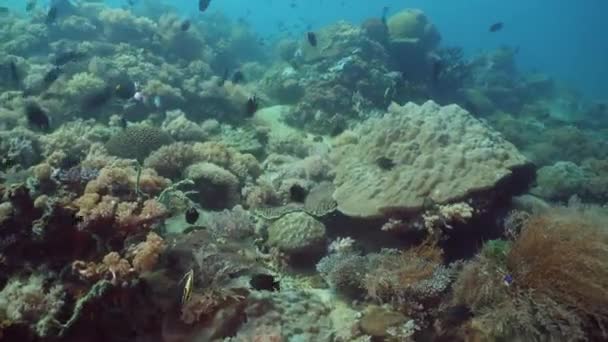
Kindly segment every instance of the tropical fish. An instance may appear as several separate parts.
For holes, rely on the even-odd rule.
[[[387,157],[383,156],[376,158],[376,165],[383,170],[390,170],[395,167],[395,162],[391,159]]]
[[[384,25],[388,24],[387,23],[387,16],[390,9],[388,6],[384,6],[382,9],[381,20]]]
[[[3,16],[8,15],[10,11],[8,7],[2,6],[0,6],[0,15]]]
[[[180,30],[185,32],[188,31],[191,26],[191,21],[186,19],[180,25]]]
[[[193,286],[194,278],[194,270],[190,269],[184,276],[181,281],[185,283],[184,284],[181,299],[181,304],[182,306],[186,304],[190,299],[192,295]]]
[[[63,70],[59,67],[54,67],[48,71],[44,76],[42,80],[42,85],[43,91],[47,89],[58,79],[61,74]]]
[[[275,280],[275,277],[269,274],[259,273],[258,274],[254,274],[251,278],[249,283],[251,287],[257,290],[274,291],[280,291],[280,282]]]
[[[307,35],[307,39],[309,43],[312,47],[316,47],[317,45],[317,38],[315,33],[313,32],[308,32]]]
[[[101,89],[97,90],[85,95],[82,100],[81,104],[81,108],[87,110],[91,110],[96,109],[102,106],[108,102],[112,97],[112,92],[110,86],[106,86]]]
[[[298,184],[293,184],[289,189],[290,199],[295,202],[298,202],[303,203],[305,200],[308,193],[306,189]]]
[[[258,100],[256,95],[252,95],[254,96],[249,97],[246,103],[245,109],[247,116],[252,116],[257,112],[258,108]]]
[[[20,89],[21,85],[21,77],[17,66],[15,62],[14,61],[10,61],[7,66],[9,79],[13,83],[11,84],[17,85]]]
[[[57,18],[58,10],[56,6],[51,6],[48,11],[47,14],[45,21],[46,24],[49,25],[53,23],[54,23]]]
[[[233,74],[231,78],[232,83],[237,84],[245,80],[244,75],[241,70],[236,70]]]
[[[36,0],[28,0],[26,3],[26,8],[25,6],[26,12],[30,12],[34,10],[36,8],[37,2]]]
[[[42,108],[35,102],[32,101],[27,103],[24,109],[25,114],[27,121],[30,126],[43,131],[48,131],[50,128],[50,119],[46,111]]]
[[[137,91],[135,83],[127,77],[123,77],[115,82],[115,86],[114,91],[117,97],[124,100],[128,100],[134,97],[134,96]]]
[[[200,13],[201,12],[203,12],[209,7],[211,0],[199,0],[199,4],[198,4]]]
[[[69,50],[69,51],[62,52],[56,55],[54,59],[53,64],[56,66],[62,66],[70,62],[79,60],[85,57],[86,55],[85,53],[78,51],[73,50]]]
[[[194,207],[189,207],[191,208],[187,209],[184,215],[185,219],[188,224],[193,224],[197,221],[199,217],[199,213],[197,209]]]
[[[501,22],[498,22],[493,24],[489,27],[489,31],[492,32],[496,32],[501,30],[504,26],[505,25]]]

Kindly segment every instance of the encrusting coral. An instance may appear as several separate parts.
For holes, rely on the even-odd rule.
[[[528,164],[526,158],[518,152],[516,148],[491,129],[473,117],[466,111],[455,105],[441,107],[431,101],[421,106],[411,103],[401,106],[393,104],[382,118],[368,120],[356,130],[360,137],[356,143],[338,147],[333,155],[337,162],[334,197],[338,203],[338,207],[343,213],[358,217],[374,217],[393,211],[419,211],[427,200],[442,204],[471,196],[476,193],[488,190],[520,168]]]

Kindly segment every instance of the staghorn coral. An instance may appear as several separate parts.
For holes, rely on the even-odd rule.
[[[104,145],[110,154],[123,158],[130,158],[142,161],[152,152],[164,145],[169,145],[172,141],[171,137],[160,129],[155,127],[144,125],[132,125],[111,137]]]
[[[454,303],[469,305],[475,316],[473,321],[483,337],[513,340],[568,340],[572,341],[606,339],[608,279],[605,263],[608,257],[608,235],[603,226],[607,216],[605,209],[592,208],[554,208],[533,215],[525,220],[518,236],[512,243],[493,242],[486,244],[479,256],[465,267],[454,286]]]
[[[338,203],[339,210],[348,215],[360,217],[375,217],[391,211],[420,211],[428,198],[440,204],[464,198],[491,188],[528,163],[524,156],[520,154],[514,146],[459,107],[454,105],[442,107],[430,101],[421,106],[409,103],[404,106],[391,105],[389,112],[379,119],[371,119],[357,128],[361,139],[355,144],[342,146],[335,150],[334,157],[337,162],[334,197]],[[395,165],[389,169],[383,168],[377,162],[379,157],[387,158]]]

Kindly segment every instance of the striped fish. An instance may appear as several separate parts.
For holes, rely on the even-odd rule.
[[[184,284],[181,300],[181,305],[183,306],[184,305],[190,300],[192,293],[194,277],[194,273],[193,269],[190,269],[184,276],[181,280],[185,283]]]

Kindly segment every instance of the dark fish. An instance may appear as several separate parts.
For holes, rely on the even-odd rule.
[[[241,70],[236,70],[233,74],[231,78],[232,83],[237,84],[244,81],[244,75]]]
[[[203,12],[209,7],[211,0],[199,0],[199,4],[198,4],[200,13],[201,12]]]
[[[195,207],[191,207],[185,211],[185,219],[188,224],[193,224],[197,221],[199,217],[199,213],[197,209]]]
[[[126,129],[128,125],[128,122],[124,116],[121,116],[120,119],[119,124],[122,129]]]
[[[307,190],[301,186],[297,184],[293,184],[289,189],[290,197],[291,201],[303,203],[305,200],[308,194]]]
[[[189,30],[191,26],[191,21],[186,19],[180,25],[180,29],[185,32]]]
[[[0,15],[5,16],[3,15],[8,15],[9,13],[9,8],[4,6],[1,6],[0,9]]]
[[[53,67],[52,69],[47,72],[43,78],[42,82],[42,86],[43,90],[47,89],[58,79],[62,72],[62,69],[59,67]]]
[[[443,329],[455,328],[474,316],[470,308],[465,305],[461,304],[448,308],[441,316],[441,324]]]
[[[19,87],[20,87],[21,83],[21,77],[17,66],[14,61],[10,61],[7,66],[8,70],[8,75],[11,82]]]
[[[501,22],[498,22],[493,24],[489,27],[489,31],[492,32],[496,32],[501,30],[504,26],[505,25]]]
[[[34,10],[37,4],[37,1],[35,0],[28,0],[25,7],[26,11],[26,12],[30,12]]]
[[[254,274],[251,278],[250,283],[249,281],[251,287],[257,290],[276,291],[280,291],[280,282],[275,280],[274,276],[267,274],[260,273],[258,274]]]
[[[25,115],[30,126],[43,131],[48,131],[50,128],[50,119],[46,111],[42,108],[35,102],[28,102],[25,107],[24,112],[25,110]]]
[[[107,86],[103,88],[92,92],[82,97],[81,104],[81,108],[85,110],[93,110],[98,108],[106,104],[112,98],[113,94],[111,87]]]
[[[49,25],[53,23],[54,23],[57,18],[58,10],[56,6],[51,6],[47,14],[45,21],[46,24]]]
[[[83,59],[86,55],[85,53],[73,50],[70,50],[57,54],[53,62],[54,66],[62,66],[68,63],[73,61],[77,61]]]
[[[308,32],[307,35],[307,39],[309,43],[312,47],[316,47],[317,45],[317,38],[315,33],[313,32]]]
[[[383,170],[390,170],[396,166],[395,162],[391,159],[387,157],[383,156],[376,158],[376,165]]]
[[[314,137],[313,138],[313,142],[323,142],[323,137],[319,135],[318,135]]]
[[[222,87],[225,83],[225,82],[228,78],[229,70],[226,68],[224,71],[224,72],[221,79],[219,80],[218,85],[218,86]]]
[[[137,91],[135,83],[129,77],[125,77],[115,81],[114,91],[116,96],[121,99],[126,100],[132,99]]]
[[[256,95],[252,95],[254,96],[249,97],[246,103],[245,109],[247,116],[252,116],[257,112],[258,108],[258,100]]]
[[[384,25],[388,24],[387,23],[387,16],[390,9],[388,6],[384,6],[382,9],[381,20]]]
[[[438,60],[433,61],[432,68],[432,76],[431,74],[432,82],[433,84],[437,84],[443,70],[443,64],[441,60],[437,59]]]

